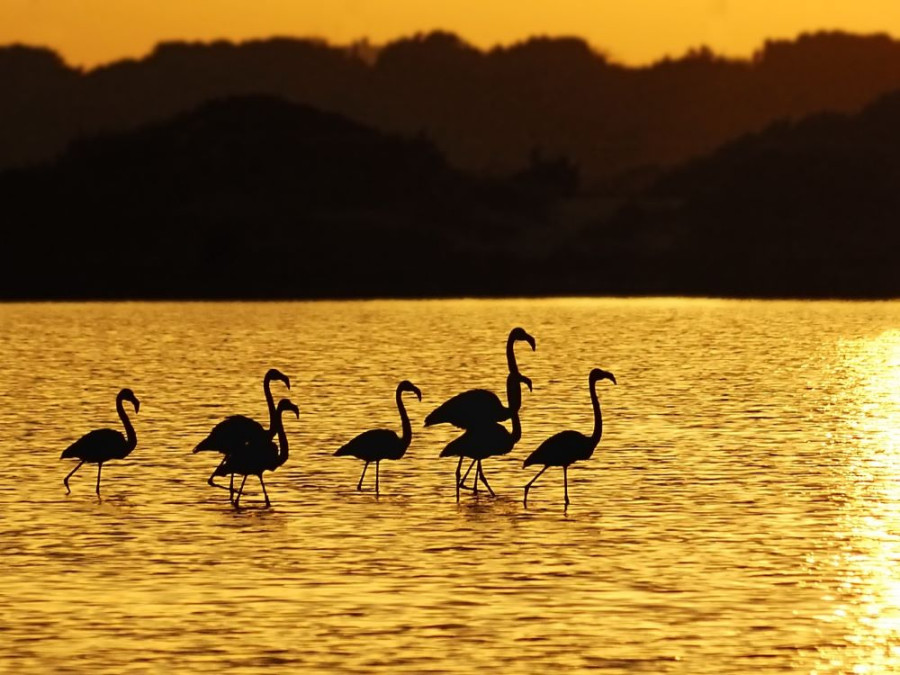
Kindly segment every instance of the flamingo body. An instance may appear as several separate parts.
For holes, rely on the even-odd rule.
[[[89,463],[96,463],[103,462],[113,459],[124,459],[130,452],[126,436],[119,431],[108,428],[100,428],[86,434],[72,444],[62,452],[61,459],[76,458]]]
[[[270,432],[264,428],[262,424],[244,415],[232,415],[215,425],[206,438],[196,445],[193,452],[212,451],[227,454],[263,436],[274,436],[274,431]]]
[[[575,462],[590,459],[596,446],[592,441],[590,437],[580,432],[572,430],[565,430],[554,435],[542,442],[523,462],[523,468],[533,465],[556,466],[568,466]]]
[[[221,476],[227,476],[231,474],[246,475],[259,475],[266,471],[273,471],[280,466],[279,459],[279,446],[270,440],[262,444],[249,445],[240,451],[229,454],[215,470],[214,475]]]
[[[516,441],[513,434],[501,424],[497,423],[468,429],[460,436],[449,443],[440,454],[440,457],[454,456],[467,458],[478,461],[491,456],[506,454],[511,451]]]
[[[453,396],[425,417],[424,427],[447,423],[459,428],[466,429],[482,424],[493,422],[499,422],[509,419],[511,415],[509,408],[505,407],[499,398],[494,392],[484,389],[473,389]]]
[[[396,460],[402,458],[406,449],[401,438],[396,432],[386,429],[372,429],[361,433],[336,451],[333,456],[351,456],[367,462],[386,460]]]

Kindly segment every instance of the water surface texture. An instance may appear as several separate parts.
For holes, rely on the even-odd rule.
[[[656,299],[552,299],[544,300],[405,302],[18,304],[0,306],[0,430],[6,458],[0,478],[0,543],[2,550],[0,661],[9,672],[457,672],[529,673],[593,668],[605,673],[884,673],[900,668],[900,303],[821,303]],[[535,383],[522,405],[523,440],[510,455],[483,464],[498,497],[453,495],[454,458],[437,458],[454,429],[421,427],[425,414],[458,390],[486,386],[505,396],[505,338],[519,324],[536,337],[537,351],[518,346],[519,369]],[[286,418],[291,458],[266,481],[273,506],[266,510],[254,478],[238,512],[204,481],[220,457],[190,451],[223,416],[238,412],[266,421],[261,376],[272,366],[291,376],[292,390],[273,384],[276,401],[288,393],[302,414]],[[569,470],[571,506],[564,511],[561,470],[548,469],[522,507],[522,487],[536,471],[521,461],[543,438],[566,428],[590,432],[592,421],[586,377],[593,366],[613,371],[619,384],[599,383],[605,431],[594,458]],[[422,388],[423,402],[406,396],[415,436],[405,459],[381,465],[381,496],[355,490],[362,463],[331,455],[345,440],[370,427],[400,428],[393,392],[402,378]],[[101,425],[120,428],[113,402],[121,387],[131,387],[141,401],[137,448],[128,459],[104,466],[101,501],[94,494],[95,467],[86,465],[73,477],[68,497],[61,481],[76,463],[58,456],[78,436]]]

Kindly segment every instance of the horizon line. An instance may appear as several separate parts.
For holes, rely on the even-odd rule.
[[[707,44],[700,43],[687,47],[678,55],[665,53],[651,60],[633,62],[617,58],[608,50],[581,35],[561,33],[555,34],[535,33],[509,41],[496,41],[486,46],[469,40],[458,32],[449,29],[433,28],[399,35],[382,42],[373,41],[365,35],[348,42],[335,41],[315,34],[271,34],[267,36],[235,38],[230,37],[198,38],[161,38],[139,53],[122,55],[107,60],[76,62],[60,48],[51,45],[16,41],[0,44],[0,49],[20,48],[49,51],[55,54],[68,69],[80,71],[85,74],[124,63],[145,61],[165,47],[172,45],[201,46],[209,47],[219,44],[226,44],[236,47],[269,42],[288,41],[318,43],[334,49],[353,51],[363,48],[372,50],[373,54],[370,65],[377,61],[377,52],[397,43],[418,40],[434,35],[448,35],[457,38],[461,44],[485,55],[498,51],[508,50],[536,41],[557,41],[574,40],[583,43],[590,52],[611,65],[634,69],[649,69],[668,62],[685,60],[699,54],[710,54],[715,60],[752,63],[762,56],[770,44],[797,43],[806,38],[829,35],[863,39],[886,39],[892,42],[900,42],[900,38],[885,30],[870,32],[857,32],[839,28],[804,29],[795,33],[792,37],[774,36],[766,37],[748,53],[729,52],[717,50]]]

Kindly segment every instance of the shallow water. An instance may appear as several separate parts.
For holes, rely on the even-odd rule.
[[[0,663],[11,672],[286,672],[476,672],[490,667],[509,674],[592,668],[608,673],[884,673],[900,668],[900,303],[822,303],[656,299],[554,299],[414,302],[21,304],[0,305],[0,431],[8,458],[0,482],[0,538],[4,571],[0,594]],[[453,429],[421,426],[426,413],[458,390],[481,386],[504,392],[506,334],[518,324],[537,337],[537,352],[518,347],[519,368],[535,382],[522,407],[523,440],[510,455],[485,461],[485,471],[498,497],[453,495],[454,458],[437,458]],[[241,511],[204,482],[219,457],[190,451],[224,415],[240,412],[265,421],[261,376],[272,366],[291,376],[292,390],[273,384],[276,400],[287,394],[301,408],[300,420],[287,419],[290,460],[265,478],[273,506],[263,510],[258,483],[251,478]],[[566,428],[591,431],[587,376],[593,366],[613,371],[619,384],[600,383],[605,433],[593,458],[569,470],[570,508],[564,510],[561,471],[547,470],[523,508],[521,487],[536,472],[520,462],[543,438]],[[330,456],[343,442],[369,427],[399,428],[393,388],[405,378],[422,388],[422,404],[407,396],[415,436],[406,458],[382,464],[380,497],[355,490],[362,463]],[[58,459],[62,449],[93,427],[119,427],[113,399],[127,385],[141,401],[135,453],[103,468],[102,501],[94,496],[95,467],[86,465],[73,477],[68,497],[61,479],[76,463]]]

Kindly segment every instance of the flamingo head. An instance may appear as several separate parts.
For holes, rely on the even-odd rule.
[[[139,412],[140,406],[140,402],[130,388],[126,388],[121,390],[118,396],[118,400],[126,400],[132,403],[135,409],[135,413]]]
[[[409,391],[416,395],[416,396],[420,402],[422,399],[422,395],[420,389],[413,384],[409,380],[404,380],[399,384],[397,389],[398,393],[405,391]]]
[[[299,420],[299,408],[288,399],[280,399],[277,409],[279,415],[286,411],[292,411]]]
[[[517,341],[526,341],[531,347],[534,352],[536,348],[536,343],[534,338],[521,327],[516,327],[509,333],[508,343],[511,344]]]
[[[615,376],[610,372],[603,370],[599,368],[594,368],[590,374],[589,380],[591,385],[600,380],[605,379],[610,380],[613,384],[617,384]]]
[[[281,382],[290,390],[291,386],[289,377],[284,374],[277,369],[273,368],[268,370],[265,376],[264,381],[267,383],[273,380],[277,380]]]
[[[523,375],[519,374],[518,377],[519,382],[524,383],[528,388],[530,392],[533,392],[533,388],[531,379]]]

